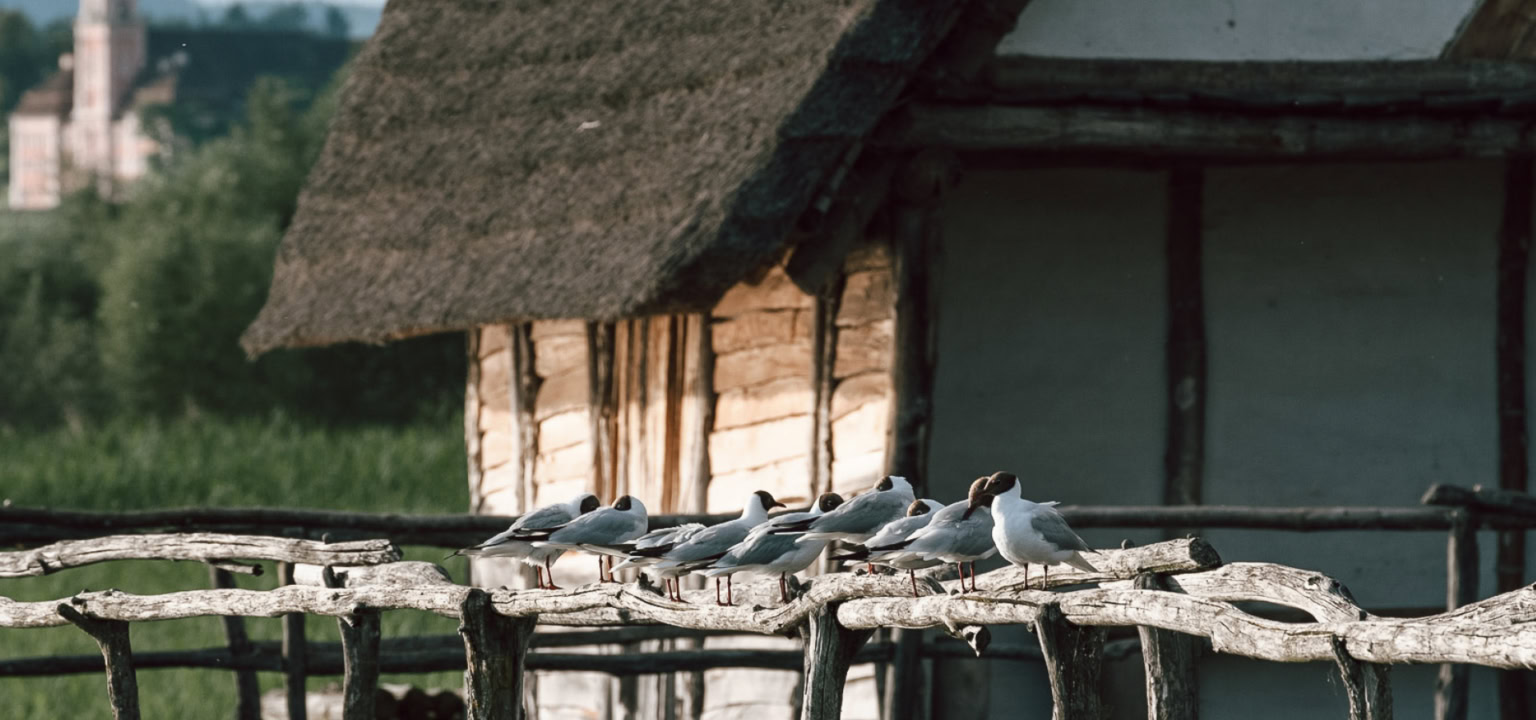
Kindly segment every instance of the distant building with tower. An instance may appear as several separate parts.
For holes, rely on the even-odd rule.
[[[137,0],[81,0],[74,26],[74,52],[61,55],[56,73],[25,93],[9,119],[10,151],[8,205],[13,209],[40,210],[57,206],[63,196],[94,181],[105,196],[117,195],[125,185],[143,176],[171,137],[188,129],[221,130],[243,101],[251,83],[260,75],[278,75],[307,90],[319,90],[350,54],[351,42],[304,33],[148,27],[137,11]],[[144,112],[152,108],[176,108],[178,114]]]

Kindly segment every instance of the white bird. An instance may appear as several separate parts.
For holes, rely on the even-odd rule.
[[[625,494],[610,506],[601,508],[577,517],[567,524],[530,538],[535,548],[557,548],[563,550],[583,550],[596,553],[595,547],[629,542],[646,533],[648,521],[646,508],[640,500]],[[603,574],[604,556],[599,555],[599,582],[612,581]]]
[[[744,539],[752,529],[766,521],[769,509],[776,507],[785,507],[783,503],[776,501],[770,493],[758,489],[749,497],[740,516],[736,519],[708,527],[666,552],[653,567],[660,571],[676,570],[686,573],[697,569],[703,564],[723,557],[730,548]],[[731,577],[727,576],[727,602],[720,602],[720,580],[716,577],[717,605],[731,605],[729,582]]]
[[[861,548],[831,558],[838,561],[871,563],[908,571],[914,597],[918,597],[918,590],[915,578],[915,570],[941,565],[942,561],[924,559],[909,555],[903,551],[904,544],[912,534],[928,526],[937,511],[945,506],[932,499],[920,499],[912,502],[908,507],[905,516],[887,524]]]
[[[865,543],[887,524],[903,517],[906,509],[915,499],[912,486],[905,478],[898,476],[886,476],[877,483],[872,490],[856,497],[833,510],[820,516],[783,524],[770,530],[774,533],[799,534],[799,542],[821,540],[841,540],[857,543]]]
[[[707,578],[738,573],[748,573],[772,576],[778,574],[782,600],[788,603],[787,575],[802,571],[813,562],[828,543],[824,540],[799,543],[796,536],[770,533],[771,528],[783,522],[793,522],[821,515],[843,504],[841,496],[835,493],[827,493],[820,496],[809,511],[783,514],[752,529],[743,540],[730,548],[726,554],[697,572]]]
[[[967,516],[977,509],[989,504],[994,522],[993,539],[1000,554],[1011,563],[1025,568],[1025,585],[1028,586],[1028,563],[1044,564],[1047,580],[1049,565],[1064,563],[1088,572],[1097,572],[1096,568],[1079,554],[1084,551],[1092,551],[1070,527],[1055,508],[1056,502],[1036,503],[1023,498],[1017,476],[1006,472],[998,472],[991,475],[979,491],[974,488],[968,503]]]
[[[612,571],[634,568],[663,580],[670,598],[677,599],[681,590],[676,590],[673,585],[678,577],[687,571],[657,570],[653,566],[660,561],[663,554],[706,528],[701,523],[689,523],[683,525],[655,530],[642,536],[631,543],[613,546],[599,551],[625,557],[624,561],[613,567]]]
[[[927,525],[913,533],[903,544],[902,552],[921,559],[955,563],[965,592],[965,564],[969,563],[971,574],[971,590],[975,590],[975,573],[974,562],[996,554],[997,548],[993,538],[994,523],[991,512],[968,513],[969,499],[950,504],[938,511]],[[984,477],[976,480],[971,486],[970,495],[979,494],[988,479]]]
[[[566,551],[558,548],[536,548],[522,537],[532,534],[543,534],[551,529],[565,525],[580,516],[598,509],[600,504],[597,497],[590,493],[582,493],[568,502],[550,505],[522,515],[506,530],[475,546],[458,550],[453,554],[475,557],[505,557],[517,559],[528,565],[535,567],[538,587],[542,589],[554,589],[552,574],[546,584],[545,575],[553,561]]]

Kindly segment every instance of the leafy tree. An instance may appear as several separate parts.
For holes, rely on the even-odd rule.
[[[347,38],[350,34],[350,25],[344,13],[337,7],[333,5],[327,5],[325,13],[325,23],[326,31],[329,36],[340,38]]]
[[[277,31],[306,31],[308,23],[308,9],[302,2],[291,2],[274,8],[261,20],[261,28]]]
[[[242,28],[249,27],[252,23],[252,19],[248,11],[243,4],[237,2],[230,5],[224,14],[221,23],[222,25],[233,28]]]

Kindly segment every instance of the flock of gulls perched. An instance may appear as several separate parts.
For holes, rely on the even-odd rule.
[[[962,591],[975,591],[975,562],[999,554],[1012,564],[1024,567],[1027,586],[1029,563],[1049,566],[1062,563],[1087,571],[1096,570],[1080,553],[1091,551],[1050,502],[1038,503],[1024,499],[1017,476],[1001,471],[972,483],[967,499],[946,505],[930,499],[916,499],[912,485],[901,476],[885,476],[868,491],[846,501],[836,493],[822,494],[808,511],[769,514],[772,509],[785,507],[766,491],[754,491],[737,519],[707,527],[695,523],[649,531],[646,507],[628,494],[606,507],[591,493],[523,515],[503,533],[454,554],[517,559],[535,568],[540,589],[555,589],[551,571],[554,561],[568,551],[583,551],[598,556],[600,582],[613,582],[612,572],[633,567],[663,581],[671,600],[683,602],[678,579],[691,573],[714,579],[717,605],[732,605],[731,577],[738,573],[778,577],[782,600],[789,601],[787,577],[810,566],[833,540],[846,545],[831,560],[908,571],[915,598],[918,594],[915,571],[953,562],[960,573]],[[970,588],[964,585],[969,564]]]

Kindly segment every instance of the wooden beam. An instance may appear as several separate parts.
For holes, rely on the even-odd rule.
[[[1203,94],[1236,100],[1272,98],[1275,106],[1287,98],[1444,96],[1462,93],[1522,93],[1536,85],[1536,62],[1496,60],[1320,61],[1212,61],[1125,59],[1076,59],[1023,56],[994,57],[973,86],[940,87],[940,94],[985,98],[998,104],[1051,97],[1098,97],[1108,101],[1132,93],[1145,96]]]
[[[470,512],[479,513],[483,505],[482,484],[483,470],[481,466],[482,454],[479,420],[481,413],[481,400],[479,390],[481,374],[480,335],[484,328],[472,328],[465,333],[467,366],[464,405],[464,432],[467,463],[467,479],[470,501]]]
[[[289,720],[305,720],[307,716],[306,693],[307,667],[307,646],[305,638],[306,613],[302,612],[290,612],[282,615],[282,653],[284,669],[284,687]],[[294,586],[295,563],[279,563],[279,585]]]
[[[516,492],[520,512],[528,512],[535,497],[536,469],[539,443],[539,429],[536,412],[538,394],[543,381],[537,373],[535,345],[532,336],[532,323],[522,323],[508,327],[509,336],[508,343],[511,356],[511,376],[509,380],[509,406],[516,419],[519,467]]]
[[[1081,627],[1066,621],[1058,607],[1046,606],[1035,623],[1035,630],[1039,640],[1046,667],[1053,700],[1053,720],[1098,720],[1104,716],[1100,695],[1105,629],[1101,627]]]
[[[613,322],[587,322],[589,398],[589,411],[593,457],[593,486],[590,490],[602,497],[614,497],[617,493],[617,401],[615,375],[615,362],[616,328]]]
[[[107,676],[108,696],[115,720],[139,720],[140,714],[136,674],[133,662],[128,622],[100,619],[88,616],[66,603],[59,603],[56,607],[57,614],[89,635],[96,641],[101,651]]]
[[[1198,720],[1199,692],[1196,643],[1192,637],[1150,627],[1137,627],[1142,651],[1145,675],[1148,720]],[[1153,590],[1167,590],[1166,584],[1160,576],[1153,574],[1143,574],[1134,580],[1134,588]]]
[[[1470,510],[1457,510],[1453,512],[1452,526],[1447,545],[1447,592],[1446,608],[1449,612],[1477,601],[1479,564],[1475,516]],[[1466,720],[1468,709],[1470,675],[1467,665],[1445,664],[1440,667],[1436,685],[1435,720]]]
[[[212,533],[114,535],[90,539],[60,541],[27,551],[0,552],[0,578],[37,576],[96,563],[120,560],[187,560],[221,564],[224,571],[233,570],[224,560],[262,560],[334,565],[372,565],[396,562],[401,558],[401,550],[387,540],[367,540],[329,544],[311,540]]]
[[[801,708],[803,720],[840,720],[847,673],[854,658],[872,634],[872,630],[850,630],[841,626],[837,619],[837,609],[832,606],[821,606],[806,617]]]
[[[1148,158],[1176,158],[1217,162],[1326,160],[1418,160],[1490,157],[1536,150],[1536,139],[1525,132],[1527,120],[1513,117],[1460,118],[1435,115],[1325,115],[1296,112],[1280,112],[1258,115],[1213,111],[1150,107],[1059,106],[1055,107],[952,104],[914,104],[896,113],[877,131],[876,142],[887,149],[932,148],[980,152],[1017,151],[1044,159],[1077,159],[1109,163]]]
[[[236,720],[260,720],[260,689],[258,679],[254,671],[238,669],[235,673],[236,687],[236,701],[235,714]],[[222,618],[229,654],[232,658],[244,656],[252,652],[252,645],[248,636],[243,618],[230,616]],[[210,577],[213,587],[219,589],[232,589],[237,587],[234,576],[229,572],[215,568],[210,568]]]
[[[513,618],[498,614],[493,607],[491,595],[482,590],[474,589],[465,594],[460,609],[461,622],[459,631],[464,639],[466,666],[464,677],[468,720],[517,720],[524,715],[523,701],[524,663],[537,620],[536,616]]]
[[[337,618],[342,644],[344,669],[343,692],[343,717],[347,720],[372,720],[375,716],[375,705],[379,689],[380,659],[379,655],[380,637],[380,613],[374,610],[362,610],[352,615]]]
[[[1500,462],[1499,489],[1513,493],[1525,493],[1528,486],[1529,442],[1530,427],[1527,398],[1527,313],[1532,231],[1535,159],[1529,153],[1518,153],[1506,159],[1503,212],[1499,232],[1497,270],[1497,390]],[[1522,529],[1499,532],[1495,567],[1497,592],[1506,592],[1523,586],[1526,561],[1526,534]],[[1523,720],[1530,717],[1529,672],[1501,672],[1499,679],[1500,714],[1504,720]],[[1524,26],[1528,31],[1536,18],[1526,17]]]
[[[840,307],[846,276],[839,270],[830,276],[826,284],[816,291],[812,332],[813,348],[812,352],[813,364],[812,380],[813,388],[812,412],[813,418],[809,462],[810,491],[812,500],[832,490],[833,447],[832,426],[832,402],[837,383],[834,370],[837,357],[838,331],[836,320]]]
[[[1207,384],[1207,359],[1203,283],[1203,170],[1197,167],[1177,167],[1168,174],[1166,245],[1168,311],[1165,364],[1166,380],[1167,434],[1165,442],[1163,502],[1170,505],[1198,505],[1202,502]],[[1188,534],[1187,529],[1169,528],[1171,538]]]

